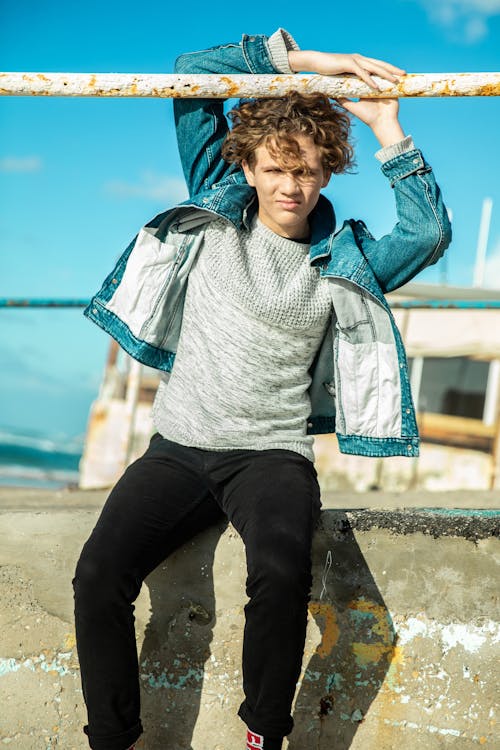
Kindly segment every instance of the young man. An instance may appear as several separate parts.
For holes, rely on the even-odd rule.
[[[302,660],[311,576],[311,538],[320,509],[319,489],[313,464],[312,434],[336,431],[342,452],[374,456],[418,454],[418,438],[402,343],[384,296],[441,256],[450,239],[449,221],[429,165],[400,127],[397,100],[342,101],[343,107],[369,125],[383,148],[377,155],[395,192],[399,220],[391,234],[375,241],[362,222],[350,220],[336,233],[333,207],[320,193],[334,173],[343,172],[351,161],[348,114],[321,95],[291,95],[283,99],[244,102],[232,116],[234,127],[230,134],[220,100],[175,100],[175,113],[179,147],[190,196],[185,203],[156,217],[131,244],[85,314],[112,334],[133,357],[165,373],[154,404],[155,434],[145,455],[129,467],[111,494],[81,556],[74,581],[78,650],[89,719],[85,731],[94,750],[126,750],[140,735],[138,667],[132,607],[145,577],[174,549],[225,514],[245,543],[248,570],[243,657],[244,701],[238,712],[248,728],[247,748],[279,749],[293,725],[290,711]],[[299,51],[291,37],[281,29],[270,37],[244,36],[241,42],[181,56],[175,69],[180,73],[267,73],[306,70],[326,74],[354,73],[374,87],[373,74],[394,82],[404,71],[366,56]]]

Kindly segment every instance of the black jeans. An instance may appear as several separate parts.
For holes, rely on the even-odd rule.
[[[98,521],[80,556],[74,580],[76,633],[84,696],[88,712],[88,726],[84,727],[93,750],[125,750],[141,735],[138,663],[132,603],[138,595],[144,578],[176,548],[225,514],[245,543],[248,574],[246,588],[249,601],[245,608],[246,621],[243,648],[243,683],[245,699],[238,713],[250,729],[265,736],[282,737],[292,731],[291,705],[302,662],[311,578],[311,538],[320,510],[319,489],[313,463],[289,450],[234,450],[218,452],[180,446],[155,434],[146,453],[126,470],[107,500]]]

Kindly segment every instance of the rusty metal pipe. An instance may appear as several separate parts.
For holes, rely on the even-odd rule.
[[[294,89],[303,92],[323,92],[332,98],[345,97],[388,98],[411,97],[500,96],[500,73],[416,73],[406,75],[395,85],[383,79],[375,77],[382,90],[376,92],[355,76],[285,75],[211,75],[88,73],[43,73],[1,72],[0,77],[0,95],[7,96],[136,97],[175,98],[215,98],[284,96]]]

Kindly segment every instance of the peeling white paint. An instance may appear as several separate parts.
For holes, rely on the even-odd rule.
[[[397,628],[398,645],[405,645],[409,642],[418,637],[427,637],[428,625],[427,623],[420,619],[409,617],[405,623]]]
[[[469,653],[475,653],[489,641],[492,645],[500,641],[500,625],[490,619],[480,626],[474,624],[454,623],[445,624],[427,620],[423,617],[412,617],[396,625],[398,640],[398,645],[403,646],[418,638],[427,638],[435,641],[439,639],[444,655],[451,649],[460,646]],[[438,673],[439,678],[444,678],[444,673]]]
[[[445,652],[460,644],[467,652],[472,653],[477,652],[481,646],[485,643],[487,635],[484,632],[484,628],[479,629],[463,624],[451,624],[442,628],[441,636],[443,643]]]
[[[462,733],[460,730],[456,729],[442,728],[431,725],[422,725],[415,722],[384,719],[384,724],[396,727],[402,727],[408,729],[413,729],[421,731],[426,731],[432,734],[437,734],[445,736],[448,735],[456,737],[460,737]]]

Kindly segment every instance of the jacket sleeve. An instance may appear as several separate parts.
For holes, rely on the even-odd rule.
[[[385,293],[398,288],[409,281],[424,268],[437,262],[451,242],[451,227],[446,208],[431,168],[417,148],[398,154],[383,163],[381,168],[394,190],[398,220],[392,232],[376,240],[362,227],[358,237],[363,253]]]
[[[229,126],[224,113],[224,99],[185,99],[179,98],[174,100],[174,113],[179,152],[190,196],[209,188],[231,174],[239,171],[239,167],[227,164],[221,157],[221,147]],[[288,66],[287,50],[298,48],[292,37],[285,30],[279,29],[270,37],[259,35],[253,36],[243,35],[241,43],[232,43],[197,52],[183,54],[176,60],[175,72],[182,74],[267,74],[291,72]]]

